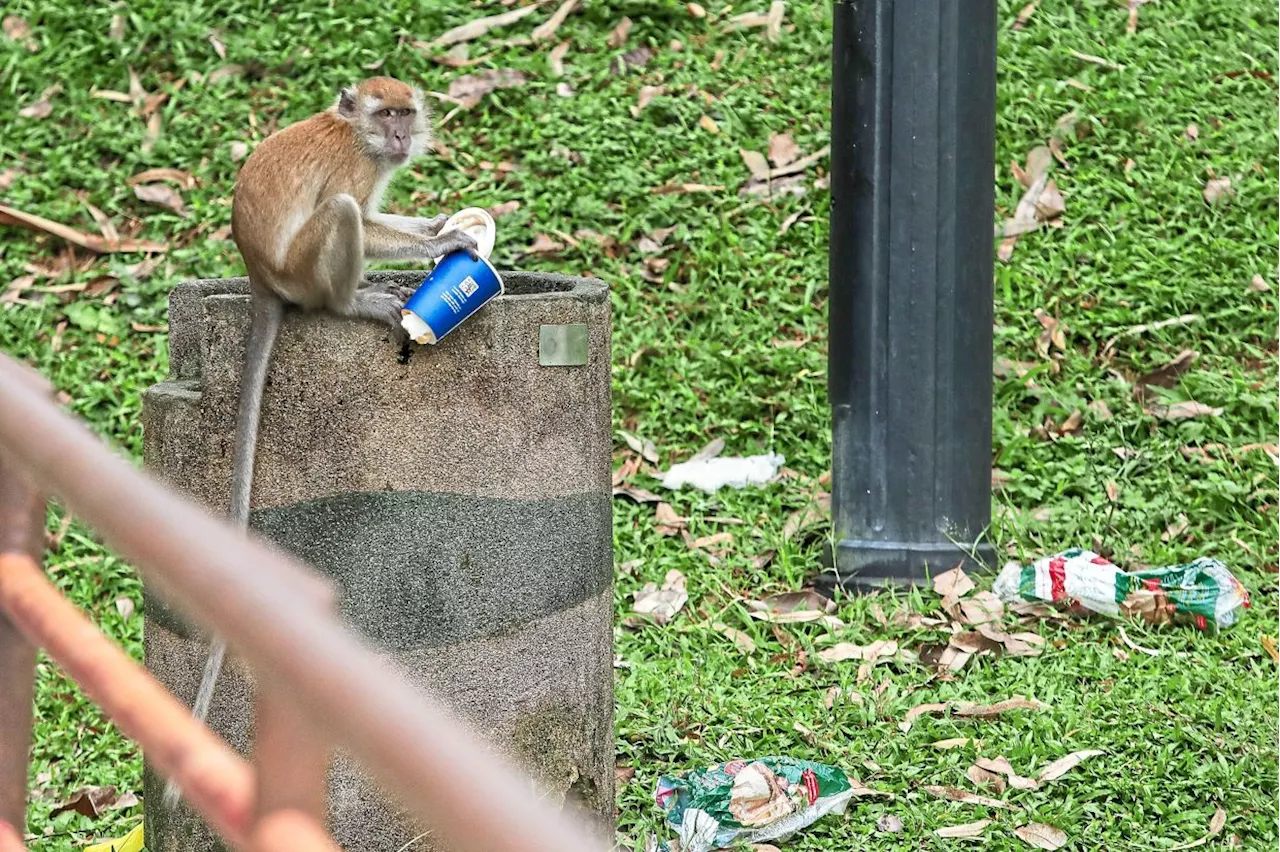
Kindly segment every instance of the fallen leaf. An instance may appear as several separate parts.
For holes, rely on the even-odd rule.
[[[972,738],[966,737],[959,737],[957,738],[950,738],[937,741],[930,744],[933,748],[941,750],[946,750],[963,747],[972,742]]]
[[[1166,526],[1166,530],[1161,537],[1162,541],[1171,541],[1181,537],[1186,532],[1190,525],[1190,519],[1183,513],[1179,513],[1175,520]]]
[[[971,598],[962,599],[958,603],[958,612],[950,613],[962,623],[972,625],[982,624],[1000,619],[1003,615],[1003,604],[997,595],[989,591],[982,591],[977,593]]]
[[[1211,206],[1215,206],[1223,202],[1235,193],[1231,179],[1227,177],[1219,177],[1208,180],[1203,189],[1204,200]]]
[[[128,620],[135,610],[135,604],[133,600],[126,596],[118,596],[115,601],[115,606],[118,612],[123,619]]]
[[[610,49],[618,49],[625,43],[633,26],[632,20],[628,17],[624,16],[610,33],[607,38],[607,44]]]
[[[231,64],[214,69],[205,78],[206,85],[214,85],[222,81],[236,78],[244,75],[247,70],[245,66],[238,64]]]
[[[50,811],[50,818],[70,810],[90,818],[96,818],[102,813],[107,810],[131,807],[138,803],[138,798],[131,793],[120,795],[116,786],[107,786],[85,787],[73,793],[71,797]]]
[[[1264,649],[1272,658],[1273,662],[1280,663],[1280,649],[1278,649],[1276,639],[1267,635],[1261,635],[1260,641]]]
[[[752,178],[756,180],[767,181],[770,175],[770,168],[764,155],[757,152],[744,149],[739,149],[740,156],[751,174]]]
[[[619,430],[619,433],[629,448],[644,459],[654,464],[659,464],[660,458],[657,453],[655,444],[650,439],[644,439],[625,431]]]
[[[782,168],[794,162],[800,156],[800,150],[789,133],[774,133],[769,136],[768,156],[775,168]]]
[[[719,621],[712,625],[713,629],[730,639],[738,649],[742,653],[750,655],[756,652],[757,647],[754,641],[749,635],[742,631],[728,626]]]
[[[15,15],[8,15],[3,18],[1,25],[6,36],[10,39],[16,41],[23,39],[30,33],[30,27],[26,20]]]
[[[771,179],[775,180],[779,178],[800,173],[829,156],[831,147],[827,145],[811,154],[793,161],[785,165],[774,168],[771,173]]]
[[[497,219],[515,212],[521,208],[521,202],[515,199],[497,204],[486,209],[493,218]]]
[[[947,786],[928,785],[923,787],[925,791],[936,797],[967,804],[972,804],[1001,809],[1009,809],[1014,807],[1004,801],[966,792],[955,787]]]
[[[1220,407],[1214,407],[1192,400],[1188,400],[1167,405],[1161,404],[1153,404],[1144,408],[1144,412],[1159,419],[1171,421],[1196,418],[1204,416],[1219,416],[1223,413],[1224,409]]]
[[[1071,49],[1068,53],[1075,58],[1081,61],[1101,67],[1108,70],[1119,71],[1123,70],[1124,66],[1113,63],[1102,57],[1094,55],[1082,53]]]
[[[700,117],[698,124],[701,128],[714,135],[721,133],[719,127],[713,119],[705,114]]]
[[[821,651],[817,655],[820,661],[831,664],[851,660],[859,660],[873,662],[879,659],[892,656],[898,652],[898,644],[892,640],[877,640],[866,646],[861,646],[847,642],[842,642]]]
[[[656,195],[671,194],[688,194],[723,191],[725,187],[721,185],[711,185],[696,183],[684,183],[680,184],[665,184],[651,189],[651,193]]]
[[[785,15],[785,3],[781,0],[773,0],[766,16],[765,31],[765,39],[770,42],[776,42],[780,39],[782,27]]]
[[[1081,750],[1069,754],[1050,763],[1037,775],[1036,780],[1039,784],[1049,783],[1060,778],[1085,760],[1106,753],[1101,750]]]
[[[167,244],[144,240],[125,239],[113,244],[98,236],[86,234],[77,230],[53,221],[0,204],[0,225],[13,225],[50,234],[85,249],[98,253],[121,252],[163,252],[168,250]]]
[[[125,16],[118,14],[113,15],[110,23],[108,32],[109,38],[115,41],[122,41],[125,35],[126,23]]]
[[[133,187],[135,196],[140,200],[169,210],[180,216],[186,216],[181,195],[172,188],[163,184],[138,184]]]
[[[719,438],[715,438],[709,442],[691,457],[689,461],[700,461],[707,460],[718,457],[722,453],[725,448],[725,443],[723,439]]]
[[[157,168],[146,170],[134,175],[126,180],[128,186],[137,186],[138,184],[169,181],[176,184],[183,189],[193,189],[197,184],[195,177],[189,172],[174,168]]]
[[[986,788],[998,795],[1003,794],[1006,788],[1006,781],[999,775],[975,764],[969,767],[965,775],[971,783],[981,788]]]
[[[1028,3],[1020,10],[1011,26],[1012,31],[1019,31],[1025,28],[1027,24],[1036,10],[1039,0],[1033,0],[1033,2]]]
[[[42,96],[41,98],[18,111],[18,116],[25,118],[31,118],[39,120],[49,117],[52,113],[52,107],[50,102],[47,97]]]
[[[964,571],[961,564],[957,564],[953,568],[934,577],[932,583],[934,592],[943,597],[953,596],[959,598],[967,594],[975,588],[975,584]]]
[[[1122,641],[1131,649],[1150,656],[1159,656],[1161,651],[1141,646],[1131,640],[1123,626],[1118,626],[1117,632]]]
[[[685,588],[686,578],[679,570],[671,569],[665,576],[663,586],[659,589],[655,583],[648,583],[634,595],[633,611],[641,615],[652,615],[655,621],[660,625],[668,623],[686,603],[688,598]]]
[[[647,64],[656,54],[652,47],[642,46],[621,54],[613,63],[610,70],[616,75],[621,74],[629,68],[640,68]]]
[[[694,539],[687,545],[692,549],[698,549],[709,550],[718,548],[720,545],[732,543],[734,539],[733,533],[723,532]]]
[[[657,86],[643,85],[638,94],[637,103],[630,108],[631,113],[633,117],[638,117],[639,113],[651,102],[654,97],[664,92],[664,86]]]
[[[988,705],[964,704],[956,705],[953,710],[955,715],[964,718],[978,718],[985,719],[994,718],[1007,712],[1020,709],[1037,710],[1047,709],[1047,705],[1037,701],[1020,696],[1016,696],[1007,700]]]
[[[613,488],[612,495],[626,497],[638,503],[659,503],[663,502],[663,498],[647,490],[629,484],[625,484]]]
[[[237,141],[229,144],[229,155],[233,163],[244,159],[249,154],[249,147],[245,142]]]
[[[903,832],[903,824],[900,818],[891,814],[885,814],[880,817],[877,822],[877,830],[883,833],[896,834]]]
[[[619,787],[625,786],[631,782],[634,777],[636,771],[634,767],[620,762],[615,762],[615,781]]]
[[[464,109],[470,109],[477,105],[483,97],[499,89],[507,89],[522,86],[527,82],[528,76],[525,72],[513,69],[494,69],[475,74],[468,74],[457,78],[450,83],[447,94]]]
[[[926,714],[935,715],[941,714],[947,712],[951,706],[949,702],[943,703],[933,703],[918,705],[908,710],[903,719],[899,724],[899,729],[905,733],[910,729],[916,719]]]
[[[704,19],[707,15],[705,8],[696,2],[690,2],[686,4],[686,8],[691,17],[698,19]]]
[[[533,42],[549,41],[553,38],[560,27],[577,6],[578,0],[563,0],[548,20],[534,29],[530,35]]]
[[[564,75],[564,66],[563,61],[570,47],[570,42],[566,40],[557,45],[548,52],[548,63],[550,72],[553,77],[559,77]]]
[[[994,758],[980,758],[976,760],[974,766],[991,773],[1004,776],[1011,787],[1024,790],[1033,790],[1038,788],[1039,782],[1035,779],[1019,776],[1006,758],[1002,756]]]
[[[831,495],[825,492],[818,492],[813,497],[804,507],[790,515],[784,523],[782,534],[784,540],[790,540],[799,534],[820,525],[829,520],[831,511]]]
[[[576,90],[569,84],[565,82],[559,82],[556,87],[556,92],[557,96],[566,98],[574,96],[576,94]]]
[[[993,820],[985,819],[978,821],[936,829],[934,833],[937,837],[954,839],[961,838],[974,838],[982,836],[984,830]]]
[[[1184,137],[1193,142],[1199,139],[1199,131],[1198,126],[1194,123],[1188,124],[1184,132]]]
[[[668,503],[659,501],[658,505],[655,511],[655,531],[664,536],[674,536],[687,527],[687,520],[676,514],[672,506]]]
[[[1198,352],[1191,350],[1183,350],[1171,360],[1164,364],[1159,366],[1138,378],[1135,384],[1135,395],[1142,396],[1145,392],[1145,387],[1156,386],[1164,388],[1171,388],[1176,385],[1180,377],[1188,371],[1198,358]]]
[[[1248,289],[1252,292],[1267,292],[1270,290],[1270,286],[1261,275],[1255,274],[1252,279]],[[1,184],[0,188],[4,188]]]
[[[564,244],[556,241],[544,233],[539,233],[532,244],[524,250],[523,254],[528,255],[545,255],[557,253],[565,248]]]
[[[520,20],[538,10],[542,4],[535,3],[502,13],[476,19],[446,31],[427,45],[429,49],[441,48],[478,39],[492,31]]]
[[[1059,829],[1045,824],[1035,823],[1030,823],[1014,829],[1014,834],[1030,845],[1040,849],[1051,850],[1057,850],[1064,846],[1069,841],[1067,835]]]

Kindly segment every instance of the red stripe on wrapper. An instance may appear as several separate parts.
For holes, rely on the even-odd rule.
[[[1056,557],[1049,562],[1049,573],[1051,584],[1051,600],[1056,601],[1060,601],[1066,597],[1065,586],[1065,568],[1066,564],[1064,559]]]

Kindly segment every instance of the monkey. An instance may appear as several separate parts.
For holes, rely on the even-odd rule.
[[[282,129],[263,140],[244,163],[236,179],[232,208],[232,237],[245,264],[249,281],[251,317],[238,402],[229,516],[234,527],[247,530],[257,438],[265,381],[286,305],[391,325],[400,340],[401,307],[411,291],[397,286],[372,284],[362,277],[366,260],[424,260],[461,250],[477,258],[475,239],[461,231],[440,232],[449,217],[418,218],[380,213],[382,197],[395,171],[423,153],[431,143],[430,111],[419,88],[388,77],[376,77],[342,89],[331,108]],[[223,639],[214,637],[193,710],[194,717],[205,722],[226,649]],[[170,807],[181,793],[171,781],[163,796]]]

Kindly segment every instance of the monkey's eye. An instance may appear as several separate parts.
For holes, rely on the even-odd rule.
[[[390,117],[392,114],[392,110],[388,108],[384,108],[378,111],[378,115],[385,117]]]

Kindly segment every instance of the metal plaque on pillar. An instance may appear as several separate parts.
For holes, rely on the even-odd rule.
[[[834,8],[829,390],[833,413],[833,516],[835,547],[832,569],[819,578],[819,586],[853,589],[920,582],[959,563],[994,562],[994,553],[983,538],[990,519],[993,291],[993,201],[996,9],[994,0],[839,0]]]

